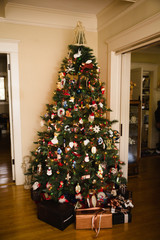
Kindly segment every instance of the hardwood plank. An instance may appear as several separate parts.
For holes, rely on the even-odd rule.
[[[160,200],[160,156],[148,158],[143,158],[140,163],[140,173],[138,177],[132,178],[129,179],[129,188],[133,193],[133,202],[135,206],[132,212],[133,216],[133,222],[119,225],[114,225],[112,229],[102,229],[98,237],[99,240],[144,240],[160,240],[160,208],[159,204]],[[4,185],[0,187],[0,239],[3,240],[45,240],[69,240],[73,239],[78,240],[86,239],[89,240],[94,239],[95,233],[91,230],[75,230],[75,226],[73,223],[63,231],[61,231],[37,219],[37,215],[36,204],[30,199],[30,191],[23,188],[23,186],[8,185]]]

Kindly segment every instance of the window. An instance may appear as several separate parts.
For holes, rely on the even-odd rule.
[[[6,100],[5,91],[5,78],[4,77],[0,77],[0,101],[5,101]]]

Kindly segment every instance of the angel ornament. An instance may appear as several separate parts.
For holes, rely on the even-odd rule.
[[[82,45],[86,44],[86,40],[85,36],[84,27],[83,28],[82,23],[83,22],[79,21],[78,20],[77,25],[75,29],[75,33],[74,44],[77,45]]]

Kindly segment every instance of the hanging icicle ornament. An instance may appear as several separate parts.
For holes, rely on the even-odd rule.
[[[83,25],[82,27],[82,22],[78,21],[77,24],[77,25],[74,31],[75,31],[74,45],[82,45],[86,44],[85,31]]]
[[[103,170],[101,165],[99,164],[97,175],[101,180],[103,177]]]

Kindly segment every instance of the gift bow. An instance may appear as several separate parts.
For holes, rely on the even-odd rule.
[[[100,231],[101,225],[101,220],[103,213],[107,212],[105,211],[107,210],[103,208],[101,209],[94,214],[92,218],[92,230],[95,230],[96,234],[96,238],[97,237]],[[98,214],[100,214],[99,217],[99,224],[98,221]]]

